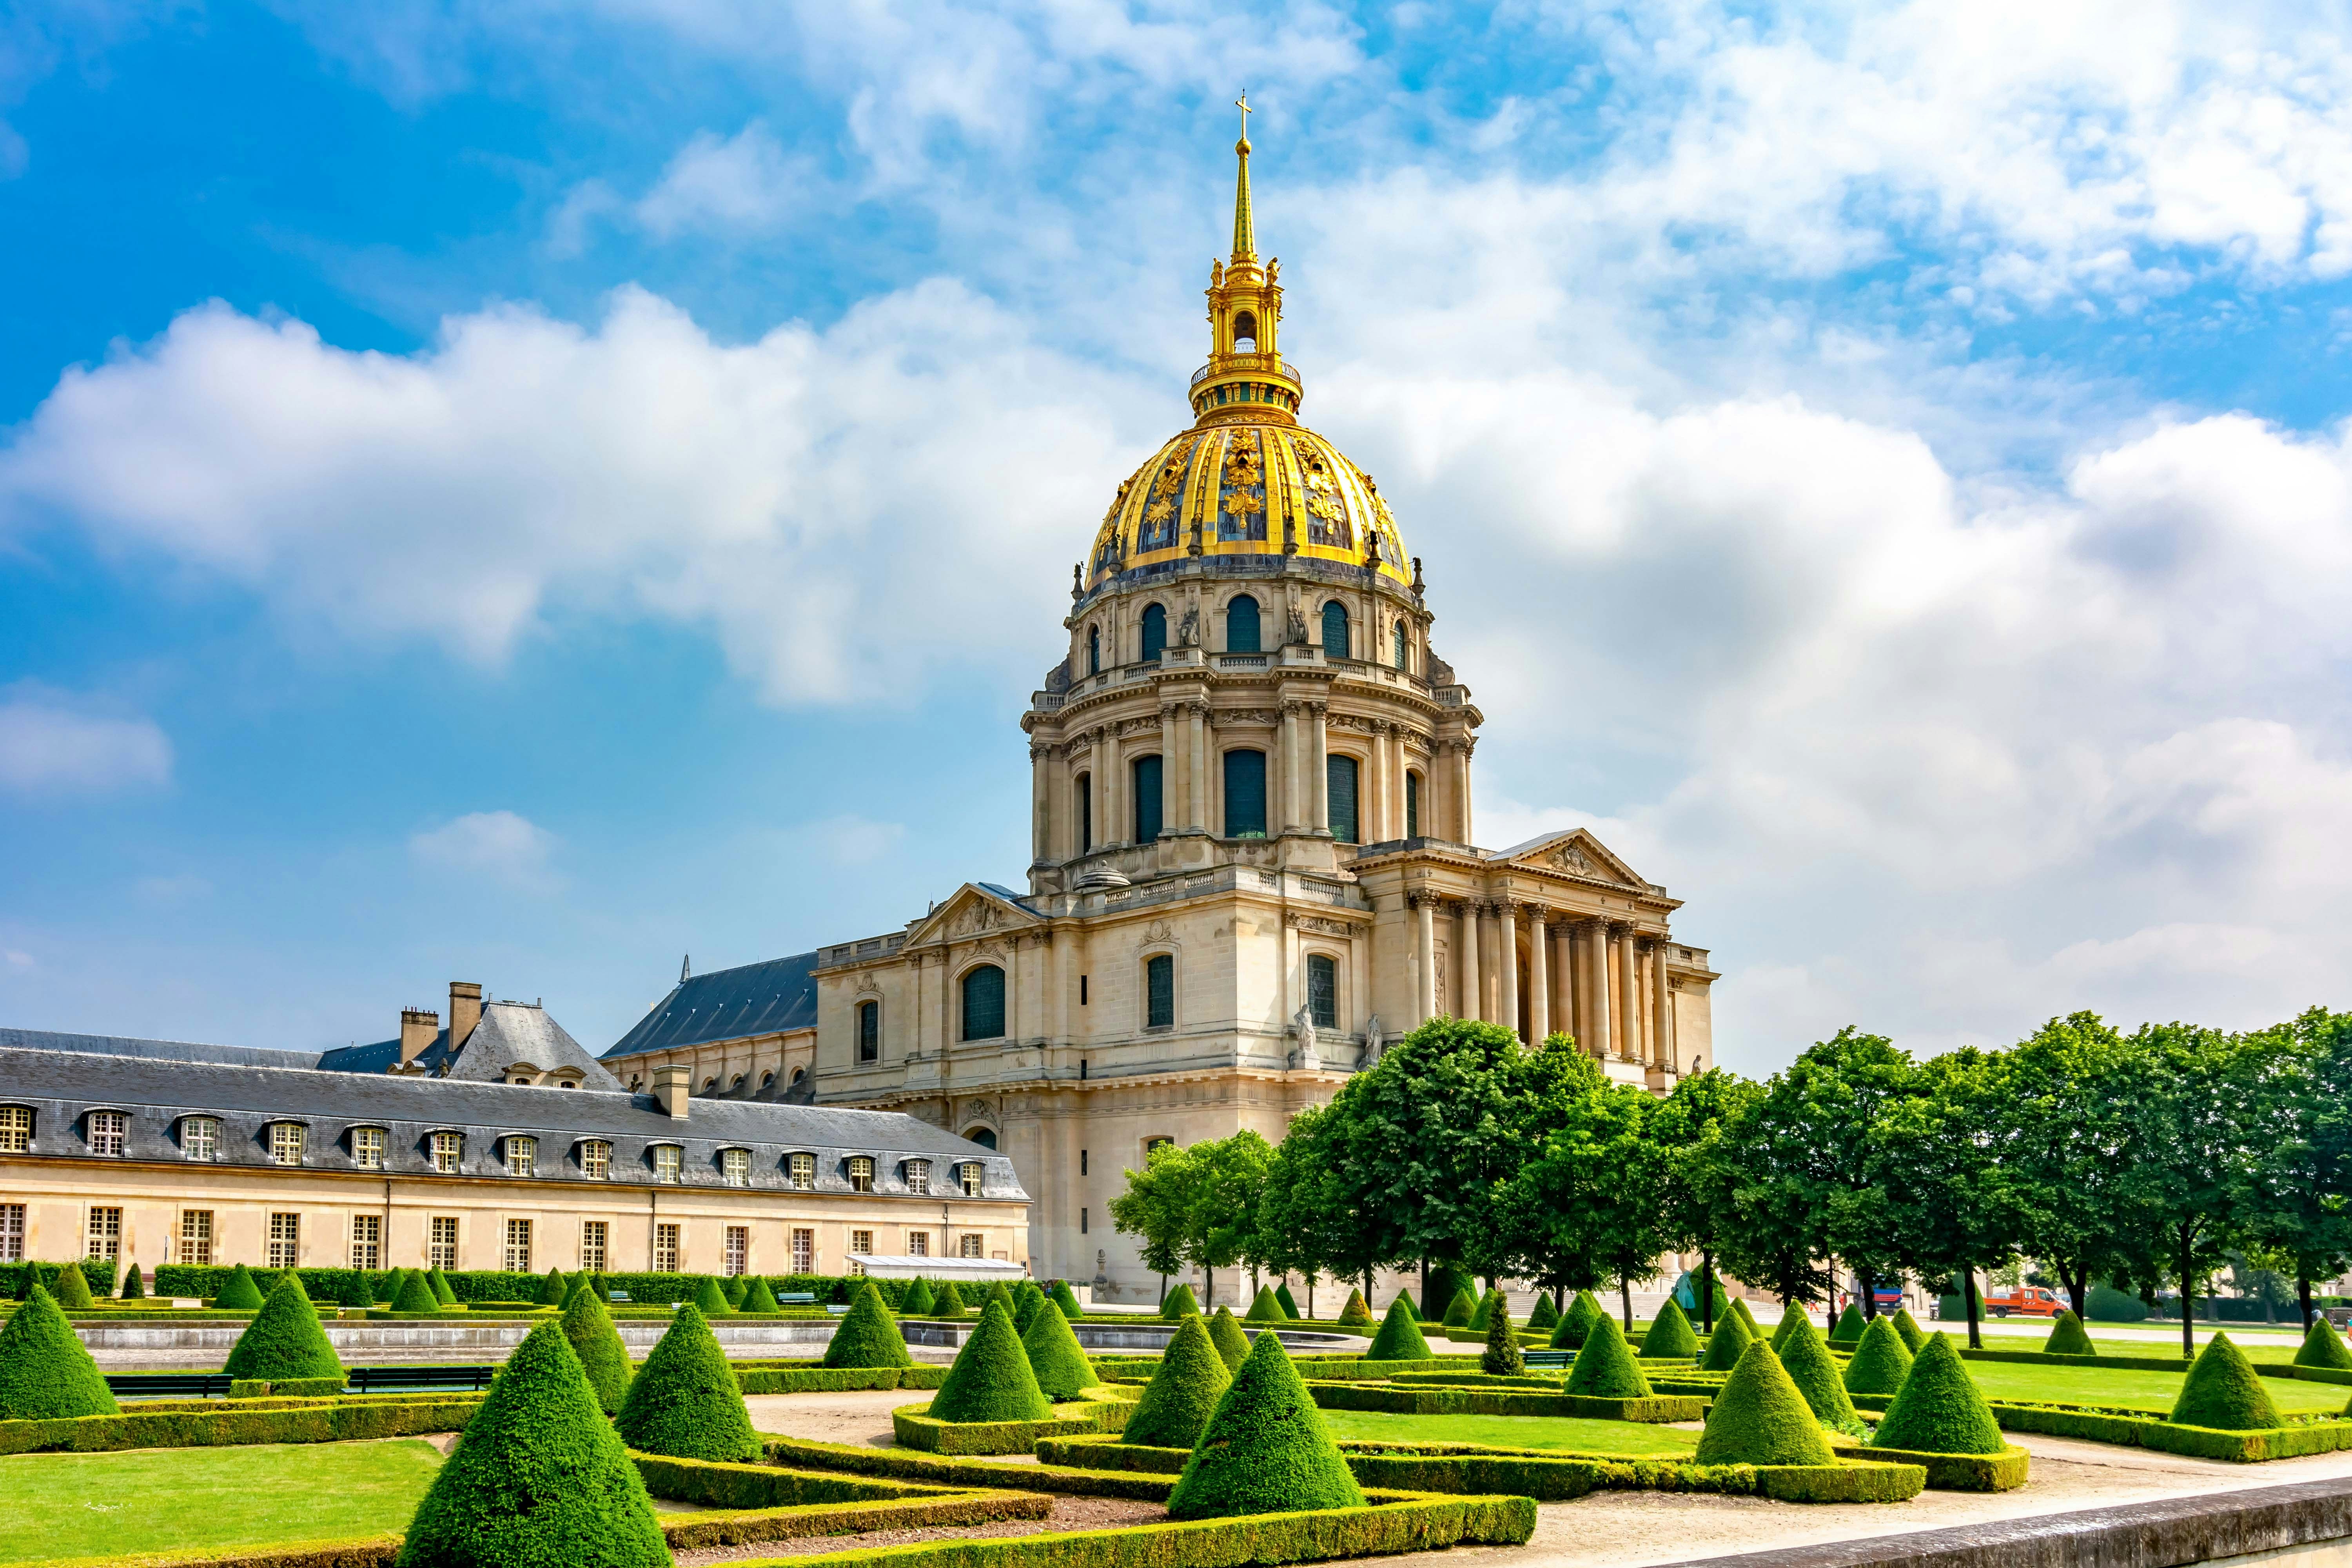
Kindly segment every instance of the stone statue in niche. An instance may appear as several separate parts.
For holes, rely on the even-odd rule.
[[[1290,1054],[1289,1065],[1310,1071],[1320,1070],[1318,1031],[1311,1014],[1311,1005],[1303,1004],[1292,1019],[1298,1044]]]
[[[1177,644],[1180,647],[1192,647],[1199,646],[1199,610],[1196,604],[1188,607],[1180,625]]]
[[[1367,1022],[1362,1050],[1357,1064],[1359,1070],[1370,1068],[1379,1061],[1384,1044],[1384,1035],[1380,1017],[1375,1013]]]

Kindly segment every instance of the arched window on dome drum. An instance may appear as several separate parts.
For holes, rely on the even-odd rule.
[[[1151,844],[1160,836],[1162,826],[1162,766],[1160,755],[1135,758],[1131,768],[1135,817],[1135,843]]]
[[[1255,352],[1258,326],[1252,312],[1244,311],[1235,315],[1234,328],[1236,352]]]
[[[1417,773],[1408,772],[1405,783],[1405,837],[1411,838],[1421,837],[1421,795],[1422,776]]]
[[[1094,847],[1093,819],[1093,803],[1090,773],[1081,773],[1076,776],[1074,786],[1076,822],[1077,853],[1083,855],[1090,852]]]
[[[1095,627],[1089,627],[1087,637],[1088,675],[1098,675],[1101,669],[1099,629]]]
[[[1329,658],[1347,658],[1349,655],[1349,627],[1347,609],[1340,601],[1328,601],[1321,613],[1323,651]]]
[[[1148,959],[1146,966],[1146,1028],[1171,1028],[1174,1023],[1173,955],[1160,954]]]
[[[1163,606],[1155,603],[1146,607],[1141,616],[1140,659],[1147,664],[1158,662],[1167,645],[1167,615]]]
[[[1393,665],[1399,671],[1410,671],[1408,635],[1405,623],[1400,619],[1393,626]]]
[[[858,1005],[856,1016],[857,1060],[862,1064],[877,1063],[879,1059],[879,1002],[868,1001]]]
[[[1307,982],[1308,1004],[1312,1021],[1318,1029],[1336,1029],[1339,1026],[1337,1002],[1337,966],[1335,958],[1315,953],[1307,958]]]
[[[1226,648],[1230,653],[1257,653],[1262,651],[1260,626],[1260,607],[1253,597],[1244,594],[1230,600],[1226,611]]]
[[[1359,771],[1357,760],[1348,756],[1333,755],[1327,758],[1327,780],[1330,829],[1336,842],[1346,844],[1360,843],[1358,828],[1358,791]]]
[[[1232,750],[1223,753],[1223,814],[1224,837],[1265,837],[1266,829],[1265,759],[1264,752],[1253,750]]]
[[[1002,968],[985,964],[968,973],[961,980],[962,1039],[969,1041],[1003,1037],[1005,1031],[1005,1004],[1004,973]]]

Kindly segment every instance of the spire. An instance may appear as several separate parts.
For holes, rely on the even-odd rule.
[[[1251,146],[1246,135],[1246,117],[1252,110],[1247,104],[1245,92],[1235,103],[1242,115],[1242,134],[1235,145],[1238,165],[1232,259],[1255,259],[1255,226],[1250,187],[1249,159]]]
[[[682,957],[681,971],[679,980],[680,984],[687,983],[691,977],[690,962],[690,954]]]

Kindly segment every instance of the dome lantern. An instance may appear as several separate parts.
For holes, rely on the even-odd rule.
[[[1280,361],[1278,347],[1281,295],[1278,257],[1262,265],[1256,250],[1246,130],[1246,95],[1236,102],[1244,116],[1244,133],[1234,146],[1238,161],[1231,257],[1222,262],[1213,260],[1207,296],[1212,338],[1208,361],[1193,377],[1190,398],[1202,424],[1237,421],[1293,424],[1304,393],[1297,370]]]

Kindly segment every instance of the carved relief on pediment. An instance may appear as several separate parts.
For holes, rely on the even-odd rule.
[[[1563,870],[1584,876],[1596,876],[1604,874],[1592,859],[1578,846],[1570,844],[1556,848],[1544,857],[1546,863]]]

